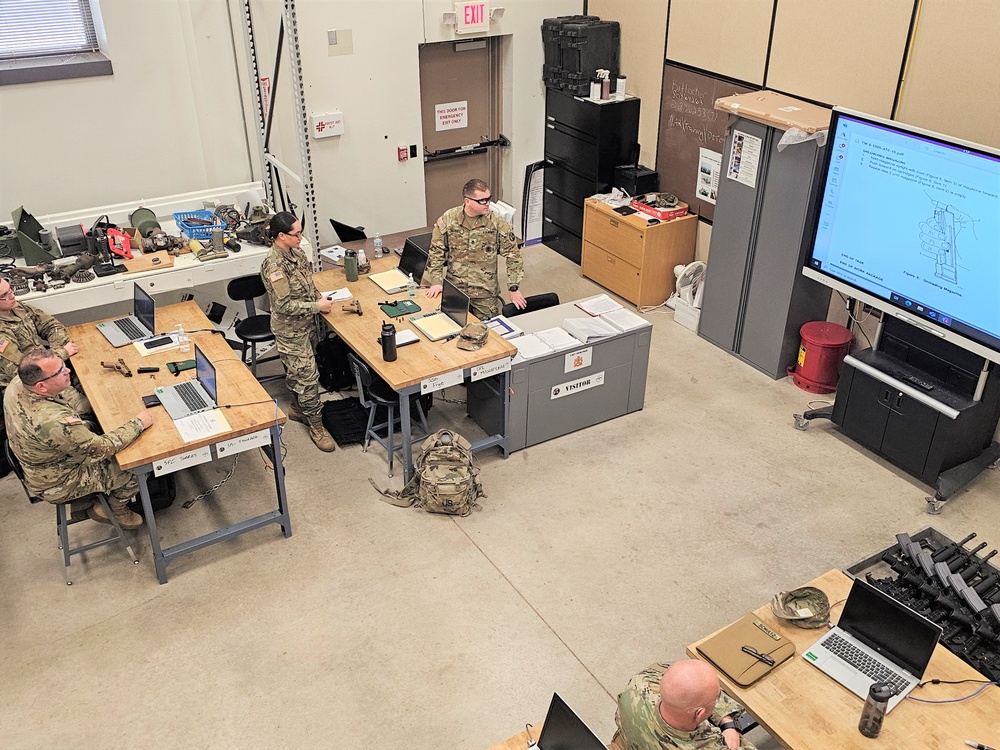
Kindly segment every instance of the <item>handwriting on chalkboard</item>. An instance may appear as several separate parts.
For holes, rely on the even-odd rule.
[[[671,97],[669,103],[669,112],[666,124],[668,130],[678,128],[696,137],[700,145],[712,148],[720,148],[724,142],[724,135],[713,131],[709,126],[719,118],[720,112],[714,109],[714,92],[686,82],[674,80],[671,84]]]

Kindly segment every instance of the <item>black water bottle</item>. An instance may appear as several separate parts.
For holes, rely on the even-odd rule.
[[[871,685],[868,697],[864,705],[859,725],[859,730],[865,737],[875,738],[879,736],[886,713],[887,705],[890,699],[895,695],[895,691],[890,683],[884,682],[876,682]]]
[[[389,322],[384,322],[382,326],[381,333],[382,356],[385,361],[390,362],[395,361],[397,357],[396,330],[393,324]]]

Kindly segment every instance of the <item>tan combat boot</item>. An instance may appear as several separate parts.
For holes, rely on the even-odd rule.
[[[298,404],[297,399],[293,397],[290,403],[287,417],[291,420],[305,424],[309,424],[307,417],[302,413]]]
[[[308,423],[309,429],[309,435],[313,442],[321,451],[328,452],[332,452],[336,450],[336,444],[331,436],[322,423],[322,418],[318,416],[310,418]]]
[[[109,496],[108,500],[116,519],[123,529],[135,529],[141,527],[143,523],[143,518],[127,508],[127,501],[119,501]],[[107,516],[103,506],[98,502],[88,509],[87,513],[91,519],[101,523],[110,524],[111,522]]]

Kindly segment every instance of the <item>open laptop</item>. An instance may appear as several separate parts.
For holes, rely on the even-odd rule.
[[[561,698],[558,694],[554,693],[539,737],[536,744],[529,747],[536,747],[542,750],[606,750],[606,747],[575,712]]]
[[[922,678],[942,632],[940,627],[861,579],[856,578],[837,625],[803,653],[804,658],[861,698],[866,698],[873,682],[890,682],[897,693],[888,703],[887,711],[892,711]]]
[[[457,335],[466,325],[468,317],[470,302],[469,297],[451,282],[445,278],[443,285],[440,310],[413,316],[409,318],[413,325],[431,341],[437,341]]]
[[[154,392],[172,419],[179,420],[191,415],[216,408],[218,400],[216,369],[198,346],[194,345],[195,379],[172,385],[156,387]]]
[[[155,315],[155,304],[151,296],[146,293],[138,284],[133,283],[134,300],[133,305],[133,315],[96,324],[97,328],[113,346],[117,348],[153,336],[155,331],[154,319]]]
[[[411,273],[415,282],[419,285],[428,261],[428,250],[424,247],[424,243],[419,241],[425,235],[419,235],[407,239],[397,268],[369,275],[370,279],[376,283],[387,293],[392,294],[405,290],[408,282],[408,278]]]

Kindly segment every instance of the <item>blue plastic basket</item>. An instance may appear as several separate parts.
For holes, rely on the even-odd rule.
[[[212,230],[224,228],[224,223],[213,212],[206,210],[196,210],[194,211],[173,213],[173,217],[179,229],[191,239],[210,239]],[[215,222],[211,225],[190,224],[189,219],[209,220]]]

